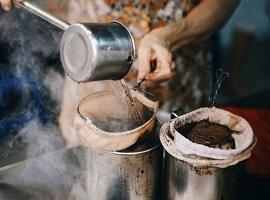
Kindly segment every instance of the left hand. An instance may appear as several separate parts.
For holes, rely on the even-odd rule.
[[[10,11],[12,7],[12,0],[0,0],[0,4],[5,11]],[[22,2],[22,0],[15,0],[18,2]]]
[[[2,7],[5,11],[10,11],[12,6],[11,1],[12,0],[0,0],[0,3]]]
[[[169,80],[172,76],[172,70],[174,69],[175,65],[172,60],[172,54],[169,49],[169,45],[167,44],[165,40],[160,33],[159,29],[155,29],[146,35],[141,41],[138,50],[138,65],[139,63],[138,76],[137,81],[140,82],[145,79],[144,84],[151,87],[155,86],[161,82]],[[154,67],[151,66],[151,63],[155,63]]]

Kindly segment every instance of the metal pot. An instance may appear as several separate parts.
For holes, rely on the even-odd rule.
[[[99,200],[157,200],[160,196],[160,192],[162,160],[162,148],[157,138],[155,143],[143,149],[137,150],[131,149],[119,152],[99,151],[92,150],[88,148],[86,151],[86,184],[88,199]],[[154,131],[158,133],[158,129]]]
[[[255,136],[253,136],[253,141],[251,145],[239,154],[229,159],[215,159],[207,157],[198,156],[195,154],[186,154],[177,149],[175,139],[174,130],[171,130],[171,125],[175,125],[176,120],[178,120],[180,126],[185,123],[189,123],[188,119],[196,120],[195,116],[190,116],[181,121],[181,116],[165,124],[164,123],[160,131],[160,140],[165,150],[164,179],[165,184],[164,189],[164,199],[169,200],[232,200],[237,198],[236,193],[237,192],[242,190],[238,188],[240,186],[239,182],[244,172],[244,161],[249,158],[257,140]]]
[[[170,200],[231,200],[235,199],[235,193],[239,185],[239,179],[240,181],[244,170],[243,167],[243,162],[233,166],[225,168],[212,168],[208,167],[200,168],[196,168],[186,162],[177,159],[172,156],[166,152],[165,159],[165,177],[164,175],[165,183],[165,198],[163,199]]]
[[[61,40],[60,49],[61,60],[66,73],[72,79],[78,82],[85,82],[111,79],[115,80],[123,78],[129,70],[135,57],[135,45],[131,34],[125,26],[118,22],[104,23],[105,24],[90,23],[84,24],[76,23],[71,25],[43,11],[27,1],[18,1],[14,0],[15,4],[23,8],[40,17],[61,29],[65,31]]]
[[[125,26],[117,22],[110,22],[112,23],[98,24],[91,23],[89,24],[79,24],[77,23],[70,26],[65,32],[62,38],[60,46],[61,60],[66,73],[74,80],[78,82],[83,82],[112,79],[115,80],[123,78],[128,72],[131,66],[135,56],[135,46],[131,35]]]

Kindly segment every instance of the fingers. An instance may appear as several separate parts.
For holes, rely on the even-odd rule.
[[[145,87],[150,88],[154,88],[158,86],[158,83],[154,82],[150,80],[146,80],[143,84]]]
[[[11,0],[0,0],[1,5],[4,10],[6,11],[10,11],[12,6],[11,4]]]
[[[174,71],[176,67],[175,63],[172,61],[171,64],[171,70]]]
[[[171,79],[172,77],[172,72],[169,65],[163,65],[162,70],[161,70],[157,72],[155,72],[148,77],[149,80],[153,82],[160,83]]]
[[[140,47],[138,51],[138,65],[139,63],[138,76],[137,81],[140,82],[147,77],[147,76],[151,71],[150,63],[151,55],[151,49],[146,47]]]
[[[159,46],[155,47],[153,47],[156,54],[157,63],[156,70],[148,76],[148,78],[150,81],[158,83],[169,80],[172,76],[172,71],[175,67],[175,65],[172,61],[172,54],[166,49]]]
[[[166,44],[155,35],[154,36],[150,33],[143,38],[140,44],[138,51],[138,62],[139,66],[138,73],[138,80],[139,84],[142,80],[147,80],[145,81],[144,81],[144,85],[155,85],[161,82],[168,80],[172,77],[172,71],[174,70],[175,66],[175,65],[172,61],[172,54]],[[155,63],[155,66],[152,66],[152,63]]]

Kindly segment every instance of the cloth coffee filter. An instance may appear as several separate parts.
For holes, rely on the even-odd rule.
[[[203,166],[226,167],[237,163],[250,157],[252,149],[253,149],[256,143],[256,139],[251,128],[249,124],[246,120],[241,117],[224,110],[215,108],[202,108],[178,117],[170,122],[163,125],[160,132],[160,139],[164,147],[168,153],[175,157],[179,159],[187,162],[196,166]],[[235,141],[235,149],[229,149],[229,150],[213,148],[200,144],[194,143],[186,138],[180,133],[175,130],[184,125],[193,122],[198,122],[202,120],[209,120],[210,122],[220,124],[226,126],[233,131],[232,136]]]
[[[143,124],[131,130],[124,128],[126,124],[128,128],[129,123],[133,123],[128,112],[127,104],[125,104],[117,92],[112,90],[108,91],[104,91],[92,94],[81,101],[78,107],[77,111],[78,111],[74,121],[74,126],[77,133],[80,139],[80,143],[88,148],[111,151],[115,151],[124,149],[136,143],[138,139],[145,134],[150,133],[154,126],[156,113],[158,108],[158,102],[154,100],[154,97],[147,93],[136,91],[138,90],[131,90],[132,97],[136,97],[142,104],[152,111],[151,117]],[[105,126],[107,121],[112,119],[120,119],[121,127],[119,125],[115,124],[117,132],[113,132],[107,131],[98,126],[98,125],[94,123],[98,120],[102,120]],[[123,125],[123,131],[119,131],[119,127],[120,129]]]

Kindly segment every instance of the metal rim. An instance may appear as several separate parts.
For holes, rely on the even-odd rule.
[[[133,62],[135,60],[136,54],[136,47],[134,39],[131,33],[127,27],[125,25],[118,21],[112,21],[109,23],[114,23],[118,24],[124,28],[128,33],[130,37],[129,37],[131,40],[133,52]]]
[[[159,142],[158,144],[148,149],[142,151],[132,152],[125,152],[113,151],[109,151],[101,150],[86,148],[89,149],[91,151],[93,151],[99,153],[104,153],[116,155],[129,156],[141,155],[144,154],[154,151],[159,148],[162,147],[161,143]]]
[[[82,35],[83,38],[90,37],[91,37],[91,34],[89,34],[89,30],[82,24],[78,23],[74,23],[76,24],[73,24],[66,30],[61,39],[60,48],[60,55],[62,64],[65,71],[68,76],[69,77],[73,80],[77,82],[85,82],[88,80],[88,76],[80,77],[76,77],[70,74],[73,74],[68,66],[72,66],[73,69],[73,67],[72,65],[68,65],[65,59],[66,56],[64,52],[64,48],[66,47],[67,43],[67,37],[71,34],[69,33],[76,32],[71,30],[75,29],[78,34],[79,32],[81,36]],[[94,57],[97,53],[97,51],[94,47],[97,45],[92,44],[91,47],[92,47],[93,55]],[[84,74],[89,74],[88,72],[92,70],[92,68],[90,67],[85,68],[85,67],[83,68],[87,69]],[[96,41],[94,39],[93,37],[92,40],[84,40],[87,42],[91,41],[91,43]],[[87,61],[86,59],[87,66],[89,63],[89,56],[87,56]],[[89,52],[89,46],[91,45],[86,45],[87,49],[87,52]]]
[[[127,155],[125,156],[137,155],[144,154],[155,150],[161,146],[161,145],[159,142],[158,144],[148,149],[142,151],[132,152],[127,152],[111,151],[107,151],[107,153],[109,153],[117,155]]]
[[[154,151],[159,148],[162,148],[163,150],[163,147],[158,137],[157,138],[157,144],[153,146],[152,147],[145,150],[139,151],[129,152],[113,151],[109,151],[98,149],[92,149],[88,147],[84,147],[91,151],[97,152],[100,153],[104,153],[116,155],[131,156],[144,154]]]

